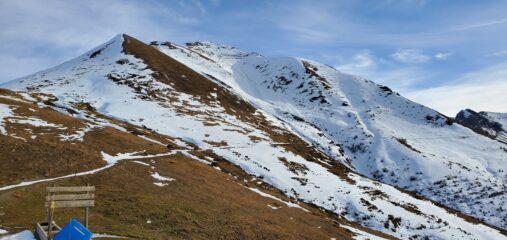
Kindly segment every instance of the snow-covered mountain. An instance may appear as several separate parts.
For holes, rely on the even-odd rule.
[[[507,154],[503,144],[478,134],[435,111],[408,100],[386,87],[361,78],[342,73],[328,66],[309,60],[297,58],[270,58],[207,42],[197,42],[182,46],[167,42],[153,42],[150,46],[126,35],[119,35],[110,41],[62,65],[4,84],[0,87],[23,92],[29,95],[48,96],[40,103],[74,117],[91,121],[99,114],[102,125],[116,120],[165,136],[182,149],[192,149],[196,152],[183,151],[187,156],[225,171],[244,182],[253,181],[227,169],[227,162],[237,166],[261,185],[273,187],[292,199],[295,205],[299,200],[325,210],[337,221],[353,222],[404,239],[506,239],[507,215],[506,204]],[[158,141],[145,136],[150,141]]]
[[[507,123],[507,113],[480,112],[476,112],[470,109],[460,110],[455,119],[460,124],[469,128],[478,133],[507,144],[507,133],[506,129]]]
[[[328,66],[304,59],[290,58],[268,58],[255,54],[249,54],[233,48],[207,43],[193,43],[184,47],[169,43],[155,43],[160,50],[197,71],[224,82],[239,95],[250,101],[259,108],[282,120],[307,141],[318,146],[322,151],[358,172],[376,180],[410,190],[448,206],[505,228],[507,219],[506,209],[502,207],[507,199],[505,183],[507,179],[505,159],[507,155],[502,144],[477,135],[435,111],[402,97],[388,88],[358,77],[342,73]]]

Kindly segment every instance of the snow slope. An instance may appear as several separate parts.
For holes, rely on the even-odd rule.
[[[463,127],[446,125],[444,118],[433,111],[410,102],[368,81],[339,73],[332,69],[314,62],[293,58],[269,59],[256,54],[245,53],[233,48],[207,44],[196,44],[190,49],[175,47],[161,50],[185,64],[166,66],[164,71],[153,71],[152,59],[140,59],[127,53],[126,47],[135,44],[135,39],[121,35],[75,59],[54,68],[2,85],[11,89],[50,94],[55,97],[54,105],[74,109],[81,103],[87,103],[99,113],[182,140],[203,150],[210,150],[280,190],[296,200],[311,203],[370,228],[403,238],[462,239],[507,239],[500,231],[479,223],[472,223],[428,201],[415,198],[391,186],[371,180],[345,168],[341,164],[349,166],[362,174],[373,176],[373,172],[384,166],[397,174],[379,180],[417,190],[428,195],[426,187],[463,169],[458,165],[449,164],[458,151],[449,154],[441,143],[418,139],[434,132],[438,136],[455,137],[473,133]],[[494,171],[503,169],[500,160],[478,150],[486,145],[491,146],[493,141],[483,138],[467,140],[459,138],[460,143],[475,149],[461,154],[465,165],[473,170],[461,172],[461,177],[467,180],[484,174],[479,180],[493,190],[503,187],[505,176]],[[466,212],[478,209],[486,211],[486,220],[503,225],[502,212],[492,213],[493,203],[479,202],[478,207],[471,206],[468,199],[456,207],[437,193],[434,198]],[[207,82],[214,82],[199,95],[191,92],[207,83],[184,66],[192,68],[208,77]],[[464,182],[466,195],[476,201],[482,200],[473,196],[478,187]],[[290,140],[301,138],[307,144],[299,144],[296,149],[288,147],[295,142],[281,142],[282,136]],[[402,144],[395,138],[404,139],[420,149],[418,153]],[[160,57],[155,49],[142,48],[161,62],[170,61]],[[488,199],[502,204],[505,196],[500,195],[495,199]],[[314,149],[311,157],[298,150]],[[419,177],[416,182],[408,180],[412,173]],[[243,103],[244,98],[257,108],[250,112],[251,105]],[[452,191],[454,187],[446,186],[438,191]],[[86,117],[87,112],[77,111],[80,117]],[[426,113],[434,117],[431,121],[425,118]],[[235,95],[240,97],[231,103]],[[200,159],[210,165],[211,161]]]
[[[165,53],[197,71],[222,82],[261,109],[282,120],[301,136],[318,146],[329,155],[339,159],[358,172],[377,180],[413,191],[446,205],[503,228],[507,227],[507,209],[503,207],[507,199],[506,189],[507,169],[505,162],[507,153],[499,143],[475,134],[435,111],[402,97],[388,88],[358,77],[342,73],[328,66],[308,60],[295,58],[270,58],[207,42],[189,44],[185,47],[166,42],[151,43]],[[345,161],[340,157],[340,151],[344,151]]]

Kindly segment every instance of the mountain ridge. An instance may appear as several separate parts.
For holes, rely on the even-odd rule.
[[[394,132],[391,129],[401,128],[403,122],[399,122],[401,126],[396,125],[392,126],[393,125],[389,122],[394,120],[400,121],[406,121],[406,118],[410,118],[408,120],[413,122],[416,121],[415,124],[412,123],[403,130],[409,132],[414,132],[413,130],[425,125],[429,125],[426,132],[424,131],[415,132],[415,136],[402,136],[407,133],[395,132],[394,137],[390,134],[394,143],[399,144],[409,150],[409,152],[419,154],[428,156],[428,154],[435,155],[433,148],[439,148],[439,146],[428,141],[438,141],[449,142],[449,139],[457,143],[451,146],[458,148],[453,151],[460,151],[457,149],[462,149],[464,153],[467,150],[459,146],[462,145],[461,140],[463,137],[468,138],[472,137],[475,138],[474,134],[472,134],[466,129],[462,128],[458,125],[452,125],[453,120],[431,109],[426,108],[419,104],[414,103],[402,97],[398,98],[399,94],[393,94],[394,92],[385,86],[377,85],[366,80],[353,76],[347,75],[341,76],[339,75],[334,78],[327,77],[331,79],[345,79],[338,83],[338,85],[347,81],[355,82],[355,87],[348,89],[349,94],[344,93],[340,93],[341,97],[339,98],[345,98],[348,96],[356,97],[361,93],[356,91],[364,88],[360,82],[364,82],[368,84],[368,88],[373,89],[377,88],[379,90],[369,91],[375,93],[381,97],[371,96],[376,99],[368,101],[374,103],[385,101],[382,107],[376,106],[369,107],[365,109],[349,111],[341,115],[351,116],[353,117],[352,122],[357,121],[360,125],[357,133],[353,133],[354,129],[347,129],[347,132],[341,135],[350,136],[349,139],[341,139],[340,141],[336,141],[336,139],[328,139],[324,138],[324,146],[328,146],[331,142],[341,142],[344,146],[343,142],[352,141],[356,138],[361,137],[361,135],[368,137],[374,135],[368,130],[373,128],[368,126],[365,127],[364,122],[370,119],[375,121],[375,116],[379,119],[379,115],[386,111],[388,114],[397,113],[401,119],[399,120],[388,115],[383,117],[388,121],[382,124],[389,127],[389,132]],[[237,86],[234,77],[230,78],[231,73],[226,70],[233,68],[230,66],[226,66],[222,68],[226,71],[214,70],[218,69],[204,60],[199,59],[199,56],[192,56],[191,53],[186,53],[184,49],[164,48],[164,45],[160,45],[161,50],[199,71],[199,68],[204,74],[211,75],[215,74],[215,78],[222,79],[230,79],[230,85],[235,89],[242,88]],[[369,143],[364,141],[359,141],[359,142],[348,145],[341,149],[346,152],[349,151],[350,155],[354,155],[354,151],[359,153],[367,151],[365,147]],[[360,170],[358,171],[370,177],[374,177],[379,176],[386,175],[384,169],[385,165],[380,158],[379,166],[376,170],[373,168],[374,171],[368,169]],[[292,118],[299,122],[306,120],[300,116],[300,110],[297,110],[285,117],[283,113],[276,116],[284,119],[289,122],[291,117]],[[426,139],[430,139],[422,143],[426,145],[428,144],[432,145],[429,153],[425,154],[421,153],[421,149],[417,149],[418,147],[411,143],[412,141],[421,142]],[[205,56],[208,58],[216,57],[215,62],[225,62],[232,66],[230,59],[227,59],[230,54],[225,54],[225,58],[228,61],[220,61],[224,59],[216,54],[216,49],[221,47],[210,46],[208,49],[213,49],[214,55]],[[416,180],[418,175],[422,171],[414,170],[411,175],[405,175],[405,181],[411,184]],[[342,106],[343,109],[349,108],[351,103],[350,99],[337,99],[335,106]],[[254,98],[254,100],[259,100],[260,104],[257,106],[268,105],[267,109],[272,108],[270,112],[275,115],[279,112],[285,113],[287,111],[278,111],[275,107],[269,106],[270,104],[260,100],[258,98]],[[281,77],[275,75],[267,79],[262,76],[257,75],[259,79],[266,79],[261,83],[271,83],[269,84],[277,83],[277,78]],[[457,128],[459,133],[448,134],[435,132],[441,129],[445,130],[448,128]],[[461,159],[462,157],[460,153],[454,156],[447,155],[448,149],[443,149],[441,154],[443,158],[454,158]],[[328,68],[328,72],[332,73],[337,71],[322,64],[314,63],[321,70]],[[505,154],[502,151],[502,147],[497,144],[493,144],[496,145],[495,154],[490,154],[501,156]],[[367,161],[372,158],[377,158],[378,153],[364,156],[362,161]],[[479,138],[482,143],[483,141],[483,148],[490,148],[490,143]],[[315,122],[313,121],[302,127],[315,128]],[[499,170],[505,171],[501,168],[502,158],[498,158],[497,162]],[[260,64],[255,63],[250,65],[252,65],[251,71],[255,71]],[[432,187],[433,182],[440,183],[442,179],[437,179],[427,184]],[[383,99],[393,99],[400,102],[397,107],[396,104],[393,104],[393,100],[386,101]],[[201,44],[196,47],[192,46],[193,51],[198,51],[200,47],[205,46]],[[326,91],[325,86],[320,89],[313,91],[315,93]],[[282,70],[279,74],[293,75],[293,73],[289,71],[283,72]],[[301,75],[301,72],[310,72],[309,76],[313,74],[307,69],[303,69],[297,74]],[[287,93],[281,93],[279,99],[283,99],[287,97]],[[396,185],[397,178],[392,180],[387,182],[387,183]],[[316,127],[316,132],[326,128],[326,124],[322,127]],[[505,175],[504,177],[501,172],[499,176],[501,181],[505,182]],[[272,85],[268,85],[266,89],[272,88],[274,92],[280,87],[273,88]],[[364,98],[355,100],[355,102],[361,104],[362,101],[366,101]],[[469,145],[473,148],[477,148],[475,142],[470,142]],[[259,57],[261,61],[265,62],[270,60],[269,58],[265,58]],[[314,107],[310,104],[309,108],[316,108],[323,109],[324,107],[320,106]],[[299,101],[298,104],[299,104],[306,99],[297,99],[293,101]],[[276,105],[285,104],[283,101],[270,105]],[[296,89],[301,85],[292,83],[294,87]],[[206,48],[199,53],[206,55]],[[312,89],[303,89],[302,91],[312,92]],[[425,196],[430,196],[434,195],[434,192],[430,192]],[[293,107],[286,107],[289,109],[294,109],[300,106],[300,105]],[[409,154],[403,153],[405,155],[409,158],[414,157]],[[403,111],[391,108],[394,107],[402,108]],[[505,187],[500,187],[499,190],[504,192]],[[325,115],[321,118],[330,118],[329,115]],[[480,157],[476,157],[485,159],[490,157],[488,156]],[[448,163],[451,164],[456,165],[456,161],[450,162]],[[311,112],[310,116],[314,115],[317,111]],[[451,194],[447,193],[442,194],[444,197]],[[272,71],[268,71],[268,73],[276,72],[276,69]],[[353,125],[353,123],[348,123],[349,127]],[[313,137],[316,141],[320,140],[316,137]],[[319,84],[320,81],[315,81],[317,82],[314,86]],[[431,174],[435,174],[434,171],[430,170]],[[277,68],[282,69],[287,66],[284,66]],[[467,193],[462,196],[467,198]],[[216,72],[210,74],[210,70]],[[383,135],[380,132],[375,135],[379,135]],[[411,108],[417,110],[412,112]],[[249,94],[245,94],[247,99]],[[471,176],[472,180],[476,176]],[[456,140],[450,139],[451,138],[456,138]],[[332,132],[327,135],[332,135]],[[261,69],[260,72],[265,71]],[[429,135],[425,132],[431,133]],[[341,126],[339,126],[334,128],[335,129]],[[260,61],[254,59],[254,61]],[[383,151],[385,150],[379,149],[379,150]],[[481,173],[476,175],[482,175]],[[446,182],[445,178],[443,182]],[[416,188],[411,190],[417,190]],[[241,65],[241,63],[236,65]],[[425,161],[421,159],[420,161]],[[221,60],[217,61],[217,59]],[[240,68],[239,72],[241,72]],[[337,135],[339,134],[333,133]]]
[[[460,111],[456,116],[456,121],[462,125],[469,128],[477,133],[499,141],[507,144],[507,132],[504,127],[507,126],[507,114],[503,113],[483,112],[485,111],[477,112],[470,109],[466,109]]]

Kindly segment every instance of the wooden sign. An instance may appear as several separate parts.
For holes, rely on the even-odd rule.
[[[68,201],[58,201],[46,202],[45,206],[51,208],[64,208],[83,207],[93,207],[94,205],[94,200],[72,200]],[[53,203],[53,207],[52,205]]]
[[[46,191],[51,193],[62,192],[88,192],[95,191],[95,187],[93,186],[81,186],[77,187],[48,187],[47,186]]]
[[[52,195],[46,196],[46,201],[50,201],[69,200],[93,200],[95,195],[93,194],[87,193],[85,194],[78,194],[60,195]]]
[[[82,207],[85,209],[84,216],[84,223],[85,227],[88,227],[88,215],[89,207],[93,207],[95,204],[95,196],[92,192],[96,191],[94,186],[84,186],[62,187],[57,187],[53,186],[45,188],[48,195],[45,198],[45,206],[48,210],[48,222],[47,239],[50,240],[51,239],[52,231],[51,231],[53,223],[53,213],[54,209],[59,208],[69,208]]]

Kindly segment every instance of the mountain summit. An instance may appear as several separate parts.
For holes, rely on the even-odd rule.
[[[460,111],[455,118],[457,122],[467,127],[480,134],[507,144],[507,132],[505,129],[507,125],[507,113],[480,112],[476,112],[470,109],[466,109]]]
[[[506,203],[507,155],[504,144],[478,134],[433,110],[404,98],[389,88],[359,77],[346,74],[314,61],[298,58],[272,58],[209,42],[196,42],[182,45],[161,41],[146,44],[132,37],[122,34],[81,56],[50,69],[3,84],[1,127],[3,138],[18,142],[27,152],[44,133],[58,131],[47,125],[25,132],[11,126],[13,120],[36,119],[35,112],[44,111],[81,123],[66,134],[80,136],[75,138],[53,137],[51,142],[54,149],[61,149],[64,157],[69,146],[91,145],[94,162],[88,166],[80,166],[72,160],[58,162],[58,171],[42,175],[33,173],[19,174],[0,182],[0,200],[5,198],[11,210],[32,200],[15,201],[9,194],[36,194],[41,182],[58,181],[94,181],[103,195],[103,207],[99,207],[96,217],[105,223],[113,223],[110,228],[103,226],[101,231],[141,238],[195,237],[220,238],[225,231],[235,238],[336,238],[345,239],[357,236],[364,238],[437,239],[506,239],[507,215]],[[16,217],[16,211],[6,212],[5,226],[29,225],[26,217]],[[2,159],[14,174],[17,166],[34,160],[21,154],[13,165],[10,159]],[[150,212],[149,217],[134,209],[142,208],[144,201],[164,210]],[[140,221],[159,222],[153,225],[135,224],[135,232],[119,224]],[[131,198],[121,189],[139,191],[138,198]],[[136,179],[135,189],[121,181]],[[298,230],[286,225],[288,220],[297,222]],[[78,171],[86,173],[82,179],[71,175]],[[161,178],[159,172],[163,170],[174,175]],[[244,219],[267,219],[254,224]],[[223,229],[221,222],[229,223],[232,229]],[[133,208],[134,214],[117,215]],[[95,132],[105,130],[111,132],[101,135]],[[122,208],[114,206],[115,201],[122,203]],[[147,160],[135,164],[132,159]],[[62,180],[49,179],[69,175]],[[80,161],[92,158],[84,155]],[[41,164],[55,160],[47,158]],[[55,142],[70,143],[59,146]],[[218,210],[207,208],[206,203]]]

